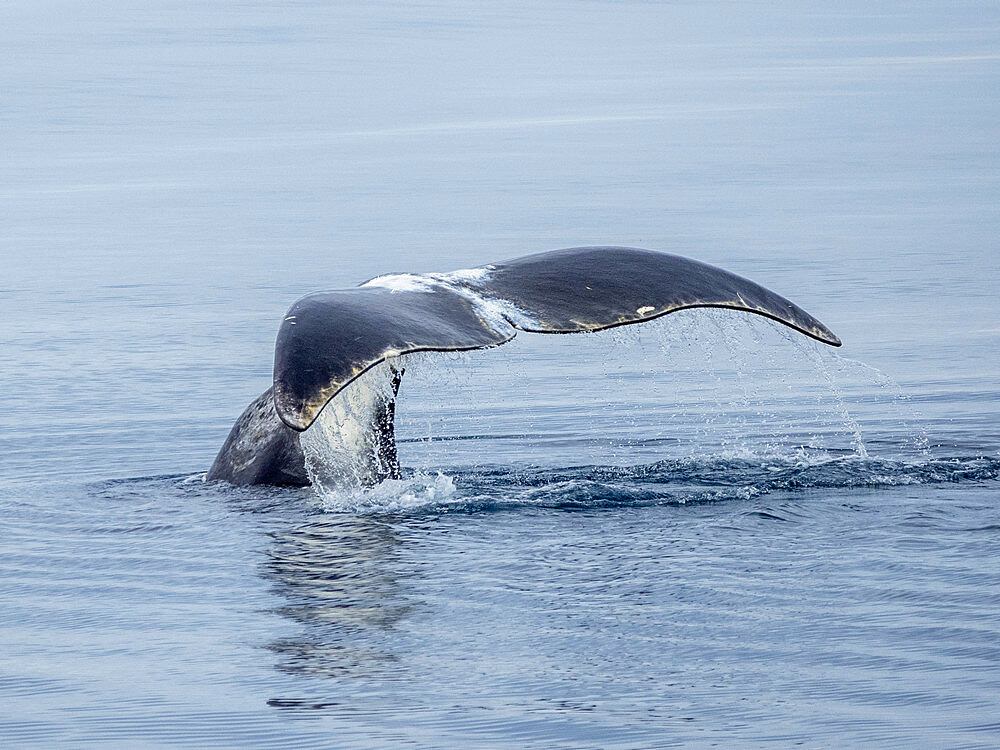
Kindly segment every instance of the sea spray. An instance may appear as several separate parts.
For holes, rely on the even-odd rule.
[[[689,310],[666,316],[640,330],[622,328],[577,336],[555,337],[522,334],[505,348],[461,353],[418,352],[394,359],[394,366],[405,369],[396,412],[404,427],[400,434],[402,466],[421,467],[414,486],[389,483],[381,492],[399,491],[402,504],[422,502],[447,491],[434,476],[440,468],[504,465],[504,451],[534,452],[538,468],[563,460],[625,466],[668,458],[774,460],[808,465],[841,457],[846,450],[861,458],[869,457],[869,446],[855,410],[871,408],[872,386],[877,386],[877,407],[891,404],[897,416],[907,403],[889,376],[819,347],[764,319],[721,310]],[[385,363],[371,370],[334,399],[302,441],[313,485],[339,508],[385,503],[353,489],[381,469],[372,436],[373,408],[389,397],[390,374]],[[554,411],[547,391],[576,392],[576,396]],[[519,384],[519,400],[496,400],[493,394]]]
[[[312,484],[319,492],[328,492],[343,488],[370,486],[380,479],[393,474],[397,468],[386,464],[395,460],[394,455],[388,455],[381,444],[380,425],[394,398],[393,383],[395,372],[403,367],[402,357],[376,365],[343,388],[323,409],[311,427],[300,435],[307,473]]]
[[[456,498],[457,489],[452,477],[443,473],[430,474],[419,472],[400,479],[387,479],[375,486],[367,488],[324,485],[317,488],[317,496],[323,509],[330,512],[371,513],[375,514],[408,512],[427,507],[434,507],[446,504]]]

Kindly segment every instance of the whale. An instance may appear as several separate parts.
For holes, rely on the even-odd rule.
[[[234,424],[206,476],[207,481],[224,481],[241,486],[262,484],[300,486],[310,485],[310,465],[303,441],[321,444],[327,461],[336,464],[336,475],[343,484],[369,486],[401,476],[394,433],[395,403],[405,371],[406,356],[418,352],[454,352],[496,347],[511,341],[518,333],[574,334],[642,323],[688,308],[719,308],[767,317],[823,344],[839,347],[842,341],[826,326],[789,300],[750,280],[720,268],[678,255],[632,247],[598,246],[554,250],[449,273],[398,273],[378,276],[352,288],[311,293],[294,302],[279,325],[275,347],[272,384],[245,409]]]

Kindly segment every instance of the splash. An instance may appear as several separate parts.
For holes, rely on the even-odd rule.
[[[995,482],[1000,479],[1000,457],[960,456],[911,461],[863,457],[851,453],[847,455],[823,455],[779,457],[672,459],[634,466],[590,466],[521,470],[503,466],[492,470],[471,469],[432,474],[418,472],[400,480],[389,479],[370,489],[321,487],[312,495],[323,512],[375,515],[403,513],[478,513],[536,508],[562,510],[586,510],[621,507],[679,506],[726,502],[748,502],[775,495],[787,497],[815,491],[847,493],[926,486]]]
[[[394,467],[385,464],[388,459],[380,444],[384,438],[381,433],[380,425],[394,397],[392,384],[395,370],[402,367],[402,357],[392,361],[382,362],[351,382],[322,410],[312,426],[301,434],[300,441],[305,457],[306,471],[312,484],[320,493],[331,492],[350,487],[369,486],[382,477],[392,475]]]
[[[336,512],[371,513],[400,512],[447,502],[456,492],[453,480],[443,473],[416,473],[403,479],[377,479],[391,474],[394,467],[386,465],[386,454],[379,442],[379,422],[394,395],[392,383],[396,370],[419,371],[427,360],[426,354],[414,354],[379,364],[351,383],[328,404],[311,427],[300,435],[300,441],[305,457],[306,468],[315,496],[324,510]]]
[[[893,486],[949,474],[949,467],[931,463],[926,440],[900,388],[887,375],[794,334],[774,322],[719,310],[680,311],[635,329],[617,329],[571,337],[546,338],[539,354],[521,355],[525,347],[460,353],[416,353],[393,359],[393,366],[406,369],[399,410],[403,465],[423,469],[405,479],[387,480],[370,490],[373,476],[385,475],[373,427],[391,397],[391,366],[384,362],[348,386],[302,436],[308,474],[324,507],[332,510],[388,512],[441,505],[476,504],[478,476],[453,467],[521,463],[530,456],[543,465],[646,466],[611,489],[592,484],[590,478],[573,476],[567,485],[538,489],[539,495],[571,503],[594,494],[636,501],[679,501],[753,497],[782,487],[774,482],[778,475],[788,475],[787,489],[828,476],[816,486]],[[663,496],[636,479],[656,475],[661,461],[687,461],[686,481],[698,482],[697,471],[722,486],[688,495],[675,488]],[[745,464],[762,466],[756,480],[737,486],[712,467],[727,466],[740,472]],[[451,477],[472,477],[473,490],[459,492],[450,477],[436,472],[446,466]],[[520,502],[534,503],[539,496],[517,492]],[[526,347],[540,339],[525,337]]]
[[[457,498],[457,489],[453,478],[442,473],[427,474],[419,473],[402,479],[386,479],[374,487],[366,489],[326,485],[314,485],[320,505],[325,511],[367,514],[378,514],[408,512],[424,508],[445,505]]]

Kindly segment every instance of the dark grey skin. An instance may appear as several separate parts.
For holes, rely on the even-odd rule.
[[[298,437],[339,392],[380,363],[417,351],[458,351],[498,346],[512,339],[518,331],[561,334],[598,330],[648,321],[679,310],[700,307],[724,308],[765,316],[832,347],[842,343],[827,327],[790,301],[751,281],[724,270],[680,256],[626,247],[583,247],[540,253],[450,275],[379,277],[357,288],[310,294],[293,304],[280,327],[276,343],[273,387],[256,399],[237,421],[206,477],[241,484],[308,484],[304,455]],[[384,403],[373,403],[372,438],[363,449],[378,452],[377,470],[364,481],[372,483],[400,475],[394,437],[394,400],[402,372],[393,369],[392,396]]]
[[[274,406],[272,388],[268,388],[248,406],[235,423],[207,475],[207,480],[224,480],[239,486],[261,484],[303,486],[309,485],[303,450],[300,445],[298,432],[286,426],[279,418]]]

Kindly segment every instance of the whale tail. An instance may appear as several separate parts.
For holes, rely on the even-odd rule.
[[[793,303],[755,283],[724,270],[683,257],[634,248],[586,247],[542,253],[453,274],[397,275],[378,277],[354,289],[321,292],[303,297],[292,306],[278,330],[274,366],[274,398],[279,418],[293,430],[304,431],[333,397],[351,381],[378,363],[410,352],[469,350],[500,345],[512,339],[517,331],[562,334],[596,330],[644,322],[679,310],[698,307],[726,308],[765,316],[834,347],[842,343],[828,328]]]
[[[233,429],[242,435],[267,434],[259,443],[270,446],[240,473],[229,464],[245,460],[245,456],[222,455],[234,440],[232,433],[208,476],[248,484],[267,480],[268,471],[251,467],[255,460],[266,466],[305,461],[296,435],[308,430],[328,405],[349,385],[380,364],[418,351],[458,351],[498,346],[511,340],[519,332],[563,334],[598,330],[648,321],[684,309],[707,307],[730,309],[764,316],[833,347],[842,343],[825,325],[788,300],[747,279],[708,264],[670,254],[625,247],[582,247],[539,253],[478,268],[444,274],[401,274],[377,277],[356,288],[309,294],[293,304],[281,324],[276,341],[272,390],[262,395],[266,420],[250,429],[246,411]],[[336,436],[327,436],[355,458],[355,467],[346,473],[364,484],[399,474],[393,430],[394,400],[403,371],[394,369],[390,391],[356,388],[362,400],[351,412],[363,415],[352,422],[345,413],[336,419]],[[294,471],[285,470],[281,477],[303,475],[297,464]],[[364,451],[374,457],[366,462],[357,457]]]

